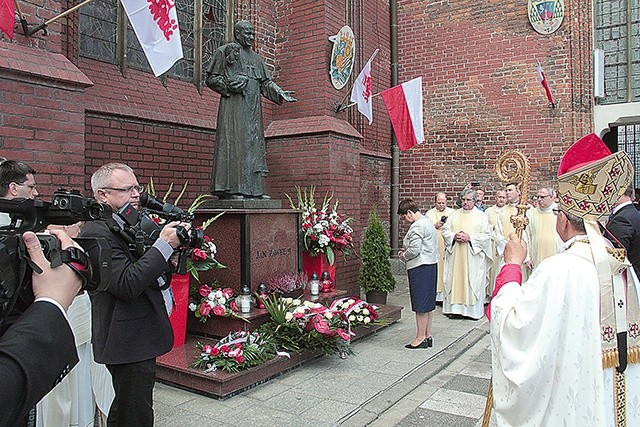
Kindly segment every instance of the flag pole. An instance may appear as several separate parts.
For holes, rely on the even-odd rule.
[[[357,104],[356,102],[352,102],[352,103],[346,105],[340,104],[339,106],[340,108],[335,112],[340,112],[345,110]],[[383,92],[379,92],[370,96],[372,97],[373,98],[380,95]]]
[[[62,13],[40,24],[27,32],[26,35],[31,36],[42,29],[46,35],[46,27],[55,21],[68,15],[74,12],[83,6],[89,3],[94,0],[84,0],[84,1]]]
[[[352,83],[349,89],[338,105],[336,106],[335,111],[337,113],[343,111],[347,108],[352,107],[353,103],[346,106],[344,104],[347,98],[351,93],[355,82],[352,82]],[[376,48],[369,59],[365,64],[372,61],[378,53],[380,48]]]
[[[18,0],[14,0],[14,4],[19,17],[20,22],[24,35],[28,35],[29,28],[28,30],[28,24],[22,13],[19,5]]]

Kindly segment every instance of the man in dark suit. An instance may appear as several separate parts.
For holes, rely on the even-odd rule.
[[[640,278],[640,212],[635,207],[632,202],[634,199],[634,191],[633,187],[629,186],[617,202],[607,223],[606,228],[618,241],[626,249],[628,259],[632,264],[635,272]]]
[[[170,269],[169,259],[180,243],[175,227],[180,225],[189,230],[189,224],[171,222],[163,227],[157,240],[142,254],[136,248],[135,239],[127,234],[127,218],[138,209],[140,194],[143,190],[131,168],[125,164],[111,163],[100,167],[92,176],[91,183],[95,199],[110,206],[114,213],[112,218],[106,221],[93,221],[85,224],[81,236],[106,238],[112,250],[112,270],[110,286],[106,291],[91,294],[93,325],[92,329],[95,361],[106,365],[112,375],[115,397],[108,415],[108,425],[120,427],[144,427],[153,425],[153,389],[155,381],[156,357],[169,351],[173,343],[173,334],[168,315],[172,305],[169,287]]]
[[[52,269],[44,256],[38,239],[34,233],[26,232],[23,237],[29,256],[42,270],[42,274],[32,273],[32,284],[35,300],[18,319],[0,338],[0,409],[0,427],[20,425],[29,410],[58,383],[78,362],[75,341],[65,313],[81,287],[81,278],[65,265]],[[73,241],[61,231],[51,231],[60,239],[62,249],[74,245]]]

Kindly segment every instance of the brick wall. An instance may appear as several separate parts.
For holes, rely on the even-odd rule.
[[[145,120],[106,115],[91,112],[86,114],[85,129],[86,148],[85,157],[85,189],[90,195],[90,175],[102,165],[109,162],[123,162],[133,168],[141,184],[145,185],[153,179],[157,196],[163,196],[173,182],[174,186],[167,201],[173,202],[178,195],[184,183],[188,182],[187,189],[179,206],[185,208],[200,194],[207,194],[210,189],[211,166],[213,159],[213,147],[214,133],[209,129],[202,129],[176,124],[161,123]]]
[[[521,149],[530,160],[532,171],[532,192],[540,183],[553,182],[561,155],[569,145],[592,129],[592,98],[590,92],[590,2],[565,1],[565,19],[559,30],[551,35],[539,35],[528,23],[527,2],[494,1],[476,2],[466,0],[434,2],[400,0],[399,5],[399,80],[406,81],[421,74],[423,81],[426,144],[401,154],[401,198],[412,197],[426,208],[433,206],[433,197],[437,191],[445,191],[451,195],[458,192],[470,181],[480,181],[491,198],[494,189],[502,186],[494,172],[496,159],[507,149]],[[545,71],[558,105],[555,109],[549,108],[543,89],[536,79],[536,58],[540,61]]]

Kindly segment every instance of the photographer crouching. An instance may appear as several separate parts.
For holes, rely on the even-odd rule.
[[[112,251],[111,280],[108,290],[90,294],[92,304],[94,357],[97,362],[105,364],[111,373],[115,396],[108,415],[108,425],[122,427],[144,427],[153,425],[153,391],[156,369],[156,358],[172,349],[173,337],[169,316],[173,303],[169,285],[171,270],[170,257],[181,244],[179,233],[189,231],[191,225],[186,222],[170,221],[157,233],[151,236],[140,229],[140,195],[143,190],[131,168],[122,163],[110,163],[101,167],[92,175],[91,184],[95,199],[111,207],[114,215],[109,220],[88,222],[83,228],[81,237],[101,237],[107,240]]]
[[[32,232],[25,232],[23,238],[29,257],[36,267],[32,276],[32,286],[35,300],[16,321],[7,330],[0,339],[0,376],[4,385],[0,388],[0,426],[17,426],[30,409],[62,379],[78,362],[78,358],[74,337],[66,316],[66,311],[81,288],[82,280],[67,264],[52,269],[44,255],[38,237]],[[63,231],[51,231],[60,241],[62,250],[77,245]]]

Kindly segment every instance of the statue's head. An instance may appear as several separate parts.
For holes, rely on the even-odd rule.
[[[234,29],[234,35],[235,41],[244,47],[249,47],[253,46],[254,36],[254,31],[253,27],[249,21],[245,20],[240,20],[235,24]]]

